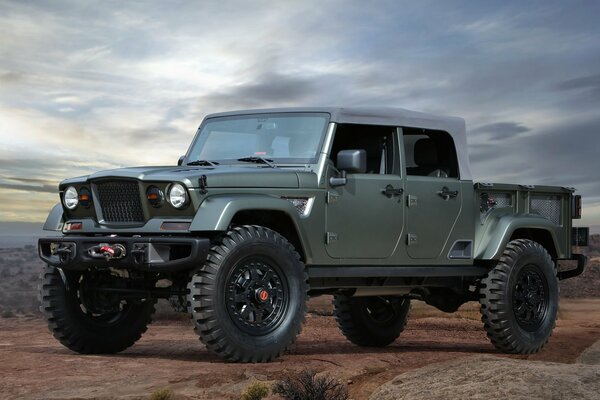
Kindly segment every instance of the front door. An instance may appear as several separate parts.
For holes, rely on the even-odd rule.
[[[329,188],[328,193],[326,246],[328,254],[333,258],[381,259],[390,257],[398,244],[402,234],[403,224],[403,201],[402,188],[403,182],[399,175],[383,174],[349,174],[346,185],[335,188]]]

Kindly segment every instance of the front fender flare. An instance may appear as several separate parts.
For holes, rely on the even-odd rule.
[[[263,210],[282,211],[289,215],[296,226],[299,226],[298,222],[299,216],[297,211],[293,204],[286,200],[276,197],[264,195],[245,194],[243,195],[238,194],[236,195],[220,195],[208,197],[200,206],[193,219],[190,227],[190,231],[227,231],[231,221],[237,212],[247,210]]]
[[[238,212],[250,210],[265,211],[279,211],[285,213],[291,220],[298,235],[302,249],[295,249],[303,253],[307,260],[312,258],[312,252],[306,234],[300,222],[300,216],[295,206],[288,201],[279,197],[256,194],[237,194],[235,195],[222,195],[212,196],[203,201],[194,218],[190,227],[190,232],[223,232],[228,230],[233,218]]]
[[[228,231],[232,220],[238,212],[247,210],[276,211],[284,212],[292,221],[299,237],[300,242],[303,248],[298,251],[303,250],[306,256],[309,257],[311,253],[307,243],[305,233],[300,222],[300,216],[296,208],[290,201],[273,196],[253,194],[238,194],[234,195],[218,195],[209,197],[203,201],[191,223],[190,231],[195,232]]]
[[[64,223],[64,212],[61,203],[57,203],[52,209],[49,214],[43,227],[43,230],[50,231],[58,231],[58,232],[62,231]]]

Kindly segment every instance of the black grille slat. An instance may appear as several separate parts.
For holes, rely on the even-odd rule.
[[[101,208],[104,221],[110,223],[141,223],[145,221],[142,207],[140,199],[139,188],[137,182],[121,181],[110,181],[96,184],[99,203]]]

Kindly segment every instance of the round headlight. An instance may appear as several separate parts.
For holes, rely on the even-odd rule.
[[[168,200],[171,205],[176,208],[180,209],[186,206],[188,202],[188,195],[186,190],[180,183],[175,183],[170,186],[168,193]]]
[[[78,193],[75,187],[71,186],[66,189],[64,193],[63,200],[65,207],[70,210],[74,210],[77,206],[79,201],[78,198]]]

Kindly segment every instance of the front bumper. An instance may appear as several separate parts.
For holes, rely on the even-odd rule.
[[[201,266],[205,262],[210,246],[210,239],[204,238],[148,236],[140,237],[74,236],[40,238],[38,242],[38,248],[40,259],[53,266],[68,270],[82,270],[92,267],[109,267],[157,272],[170,272],[188,270]],[[119,258],[106,259],[94,257],[92,249],[101,244],[115,245],[120,244],[126,249],[123,257]]]

